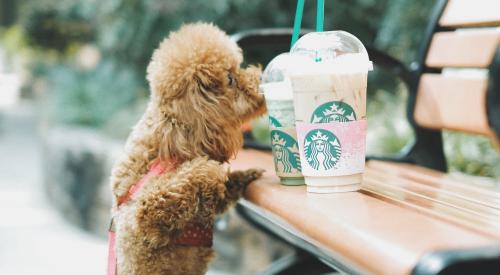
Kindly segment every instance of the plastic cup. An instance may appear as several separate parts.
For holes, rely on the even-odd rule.
[[[271,142],[276,174],[280,178],[280,182],[285,185],[304,185],[304,179],[301,172],[300,156],[295,126],[294,104],[292,91],[290,82],[286,74],[289,57],[288,52],[275,57],[266,68],[262,76],[262,83],[260,87],[264,94],[269,115],[269,122],[271,133]]]
[[[360,189],[365,163],[366,117],[366,97],[367,75],[372,66],[363,44],[355,37],[347,32],[339,31],[310,33],[298,40],[290,52],[294,62],[289,74],[295,101],[294,105],[299,148],[300,152],[302,172],[304,176],[308,192],[319,193],[327,193],[355,191]]]

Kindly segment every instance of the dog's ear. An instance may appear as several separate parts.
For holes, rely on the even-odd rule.
[[[211,24],[200,23],[184,25],[179,31],[171,33],[168,38],[161,42],[159,47],[154,53],[151,61],[148,67],[148,79],[153,95],[164,99],[181,97],[187,93],[195,94],[213,92],[217,92],[217,87],[221,86],[223,81],[226,81],[228,71],[233,68],[238,67],[242,60],[242,54],[236,43],[232,42],[226,34],[218,28]]]
[[[191,114],[192,117],[197,117],[200,119],[194,119],[189,122],[185,123],[178,120],[174,121],[170,120],[165,122],[157,129],[160,142],[159,152],[162,159],[173,159],[180,163],[198,157],[206,157],[221,162],[225,162],[233,156],[242,145],[242,136],[238,127],[233,127],[239,123],[231,118],[222,122],[215,119],[210,120],[211,116],[199,117],[196,115]]]
[[[163,114],[157,129],[162,139],[160,153],[164,158],[173,158],[180,162],[204,155],[219,161],[227,161],[241,145],[241,135],[239,131],[240,119],[232,109],[234,97],[226,95],[223,91],[223,82],[228,81],[228,73],[237,69],[242,61],[242,54],[240,48],[226,34],[212,24],[197,23],[186,25],[163,41],[153,55],[152,60],[148,67],[148,78],[152,91],[153,99]]]

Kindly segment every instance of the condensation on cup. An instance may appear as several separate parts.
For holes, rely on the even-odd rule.
[[[290,57],[288,53],[283,53],[274,58],[265,69],[262,76],[261,88],[265,97],[269,115],[269,122],[271,133],[271,142],[276,174],[280,177],[281,183],[285,185],[304,185],[304,180],[301,171],[300,157],[296,134],[293,95],[290,81],[287,75],[287,71],[290,66]]]
[[[294,106],[298,141],[301,160],[301,166],[308,192],[319,193],[326,193],[355,191],[360,189],[365,163],[366,117],[366,99],[367,77],[368,71],[373,70],[365,46],[353,35],[343,31],[332,31],[311,33],[307,34],[297,41],[290,53],[293,61],[289,72],[294,98]]]

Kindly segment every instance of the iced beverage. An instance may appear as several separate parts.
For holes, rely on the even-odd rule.
[[[269,121],[271,137],[271,142],[276,174],[280,177],[281,183],[285,185],[304,185],[304,180],[301,171],[300,157],[296,134],[293,95],[290,82],[286,74],[288,54],[286,53],[280,55],[273,59],[264,72],[262,78],[261,90],[264,92],[269,115]]]
[[[290,76],[295,102],[294,106],[302,169],[308,192],[321,193],[355,191],[360,188],[365,164],[366,106],[367,73],[371,66],[365,49],[359,40],[345,32],[324,32],[308,34],[301,38],[294,47],[291,52],[296,62]]]

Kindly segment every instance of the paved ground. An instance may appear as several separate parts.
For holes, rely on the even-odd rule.
[[[0,116],[0,274],[10,275],[39,274],[63,275],[70,274],[104,274],[106,261],[106,246],[105,241],[87,234],[68,224],[55,212],[44,198],[42,193],[40,163],[40,149],[38,145],[35,128],[33,108],[27,103],[23,103],[8,111],[2,110]]]
[[[106,258],[107,254],[105,241],[85,233],[65,222],[44,198],[42,191],[42,177],[40,151],[37,135],[35,119],[36,115],[32,104],[25,102],[17,103],[19,95],[19,77],[14,74],[1,73],[5,70],[2,52],[0,47],[0,275],[30,275],[34,274],[45,275],[62,275],[73,274],[78,275],[105,274]]]

